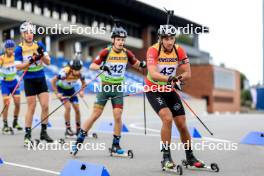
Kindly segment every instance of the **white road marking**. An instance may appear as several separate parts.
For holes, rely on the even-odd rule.
[[[202,137],[201,139],[199,138],[194,138],[197,140],[204,140],[209,141],[220,142],[224,142],[231,143],[231,141],[229,140],[215,138],[209,137]],[[131,128],[132,128],[140,130],[145,130],[145,128],[140,126],[140,124],[143,124],[141,123],[133,123],[128,126]],[[160,133],[160,130],[155,129],[151,128],[146,128],[147,131],[155,132],[156,133]],[[159,134],[158,136],[160,136]]]
[[[146,136],[144,133],[139,133],[131,132],[125,133],[127,132],[122,133],[122,135],[130,135],[141,136],[156,137],[160,137],[160,130],[151,128],[146,128],[147,131],[155,133],[153,134],[149,134],[149,132]],[[192,138],[195,140],[203,140],[217,142],[224,142],[231,143],[231,141],[229,140],[216,138],[208,137],[203,137],[201,138]],[[138,122],[140,123],[132,123],[128,126],[131,128],[141,130],[146,130],[140,125],[144,123]],[[111,133],[113,132],[102,131],[92,130],[88,133],[91,134],[92,132],[105,133]],[[53,127],[50,129],[55,130],[65,130],[65,128],[63,127]],[[152,122],[155,123],[157,122]]]
[[[4,164],[17,167],[28,169],[35,170],[36,171],[48,173],[58,175],[61,173],[59,172],[57,172],[49,170],[39,168],[35,167],[33,167],[25,165],[15,163],[9,162],[4,161]]]
[[[129,127],[140,130],[145,130],[145,128],[143,127],[141,127],[138,125],[142,123],[133,123],[129,125]],[[147,131],[156,132],[156,133],[160,133],[160,130],[148,128],[146,128]]]

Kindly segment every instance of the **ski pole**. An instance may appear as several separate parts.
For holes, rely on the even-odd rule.
[[[23,78],[27,72],[28,70],[27,68],[23,73],[19,80],[14,89],[10,95],[10,97],[12,97],[18,88],[23,79]],[[0,118],[1,117],[6,108],[8,104],[9,103],[6,103],[3,108],[0,114]]]
[[[80,95],[80,97],[82,100],[87,109],[89,109],[89,108],[87,101],[83,98],[85,97],[81,97]]]
[[[213,136],[213,134],[209,128],[205,124],[194,111],[184,99],[177,91],[174,87],[174,90],[179,97],[184,103],[193,114],[205,128],[210,134],[211,135]]]
[[[146,97],[146,93],[144,91],[143,94],[143,106],[144,120],[144,132],[146,136],[147,132],[146,127],[147,129],[146,124],[146,99],[145,101]],[[143,71],[143,91],[144,89],[144,69]]]
[[[103,71],[99,73],[94,79],[90,80],[91,81],[82,87],[72,95],[64,101],[56,108],[49,114],[38,123],[34,126],[31,130],[35,129],[36,127],[46,120],[61,107],[70,99],[75,96],[82,90],[87,87],[90,83],[97,79],[104,71]]]

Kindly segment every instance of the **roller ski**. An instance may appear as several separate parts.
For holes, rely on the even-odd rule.
[[[14,132],[12,128],[7,126],[4,126],[2,130],[2,134],[7,135],[14,135]]]
[[[126,150],[128,151],[123,150],[120,146],[120,142],[121,136],[113,135],[113,141],[111,149],[110,147],[109,150],[110,156],[119,157],[127,157],[131,159],[134,157],[133,151],[131,150]]]
[[[82,130],[80,130],[79,135],[78,133],[77,139],[75,143],[75,144],[72,145],[71,148],[70,154],[74,156],[76,156],[76,154],[77,154],[79,150],[79,146],[83,144],[81,143],[83,143],[86,136],[87,136],[87,132],[86,132]]]
[[[123,157],[132,159],[134,156],[133,152],[132,150],[128,150],[126,151],[122,149],[121,148],[119,145],[117,146],[113,146],[110,148],[109,149],[110,156],[117,157]]]
[[[203,164],[205,163],[199,160],[192,154],[189,156],[187,156],[187,160],[182,160],[182,164],[185,168],[190,169],[196,169],[208,171],[219,172],[219,168],[217,164],[216,163],[212,163],[209,165]]]

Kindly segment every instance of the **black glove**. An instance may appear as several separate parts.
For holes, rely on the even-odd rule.
[[[111,75],[111,72],[108,66],[102,65],[101,67],[100,65],[100,70],[102,70],[108,72],[109,75]]]
[[[177,77],[173,76],[169,76],[168,81],[169,84],[174,83],[178,81]]]
[[[174,88],[181,91],[182,91],[182,89],[181,85],[182,85],[181,81],[177,81],[176,83],[175,81]]]
[[[147,66],[145,61],[140,61],[139,67],[143,68],[147,68],[145,67]]]
[[[30,65],[34,63],[35,63],[35,59],[34,58],[36,57],[30,57],[29,62]]]
[[[37,51],[40,56],[44,56],[44,51],[43,47],[39,46],[37,49]]]
[[[35,52],[33,55],[35,61],[37,61],[41,60],[41,59],[43,56],[39,54],[38,56]]]
[[[176,76],[171,76],[168,78],[168,82],[171,83],[169,84],[174,83],[174,88],[181,91],[182,90],[181,85],[183,85],[183,82],[180,80],[182,80],[182,76],[174,77]]]

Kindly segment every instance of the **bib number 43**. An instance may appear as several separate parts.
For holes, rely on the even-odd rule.
[[[162,73],[164,75],[170,75],[174,72],[175,68],[173,67],[165,67],[159,72]]]

